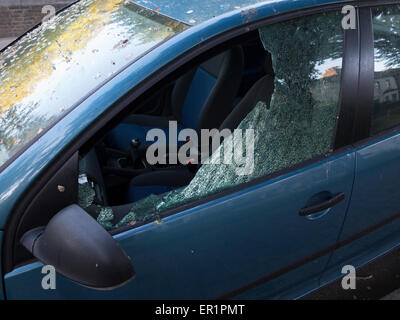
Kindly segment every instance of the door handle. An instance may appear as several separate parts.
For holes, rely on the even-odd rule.
[[[345,199],[345,194],[342,192],[328,200],[319,204],[307,207],[304,208],[299,211],[299,215],[302,216],[306,216],[323,211],[336,205]]]

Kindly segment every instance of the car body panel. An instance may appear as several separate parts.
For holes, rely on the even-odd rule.
[[[322,281],[325,284],[329,279],[340,276],[340,267],[349,264],[359,267],[376,257],[376,253],[383,253],[399,245],[400,241],[400,190],[399,186],[400,176],[400,133],[395,133],[356,149],[356,174],[353,193],[351,202],[339,241],[343,241],[355,235],[363,235],[360,238],[336,250],[333,255]]]
[[[112,291],[98,291],[84,288],[58,275],[56,290],[43,290],[38,285],[42,279],[41,264],[36,263],[16,269],[4,277],[8,298],[25,299],[41,298],[46,299],[72,297],[86,299],[108,298],[151,299],[211,299],[216,298],[294,263],[328,247],[334,246],[340,231],[350,198],[327,210],[324,215],[317,219],[299,216],[299,210],[306,206],[309,199],[322,190],[336,194],[340,192],[350,195],[354,173],[354,153],[350,152],[331,157],[289,173],[163,219],[161,223],[150,223],[115,236],[132,260],[136,273],[136,278],[124,286]],[[267,282],[257,293],[257,298],[296,298],[303,293],[305,282],[310,288],[318,285],[319,277],[330,257],[326,254],[318,259],[313,260],[303,272],[294,272]],[[30,290],[21,291],[19,287],[21,283],[29,283]],[[249,295],[241,294],[240,298],[255,298],[253,291]]]
[[[158,46],[104,84],[96,91],[87,97],[52,127],[39,135],[40,139],[36,141],[19,156],[6,166],[1,173],[0,180],[0,229],[4,229],[9,215],[19,199],[30,185],[49,164],[51,160],[57,157],[66,147],[72,141],[86,128],[114,104],[120,98],[168,63],[202,42],[226,31],[250,22],[248,19],[244,18],[239,10],[225,14],[184,31]],[[316,5],[316,1],[290,1],[286,0],[272,3],[258,4],[253,7],[257,9],[257,15],[253,21]],[[336,3],[339,1],[321,1],[317,4]]]

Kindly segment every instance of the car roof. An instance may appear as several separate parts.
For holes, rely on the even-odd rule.
[[[130,0],[133,2],[147,8],[190,25],[195,25],[232,11],[241,10],[246,14],[246,9],[257,4],[269,4],[272,6],[279,3],[279,5],[286,4],[287,12],[301,4],[304,7],[311,7],[329,3],[342,2],[345,0]]]

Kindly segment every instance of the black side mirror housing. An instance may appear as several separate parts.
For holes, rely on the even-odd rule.
[[[135,277],[135,272],[130,259],[123,250],[117,241],[87,213],[77,205],[70,205],[59,212],[51,219],[47,226],[33,229],[25,233],[19,242],[35,257],[46,265],[52,265],[58,273],[71,280],[86,287],[103,290],[111,290],[122,286]]]

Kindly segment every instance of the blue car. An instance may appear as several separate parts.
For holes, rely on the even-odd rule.
[[[229,0],[80,0],[26,33],[0,52],[0,238],[1,264],[0,299],[299,299],[345,276],[342,270],[358,269],[400,245],[400,6],[397,1],[287,0],[275,1]]]

